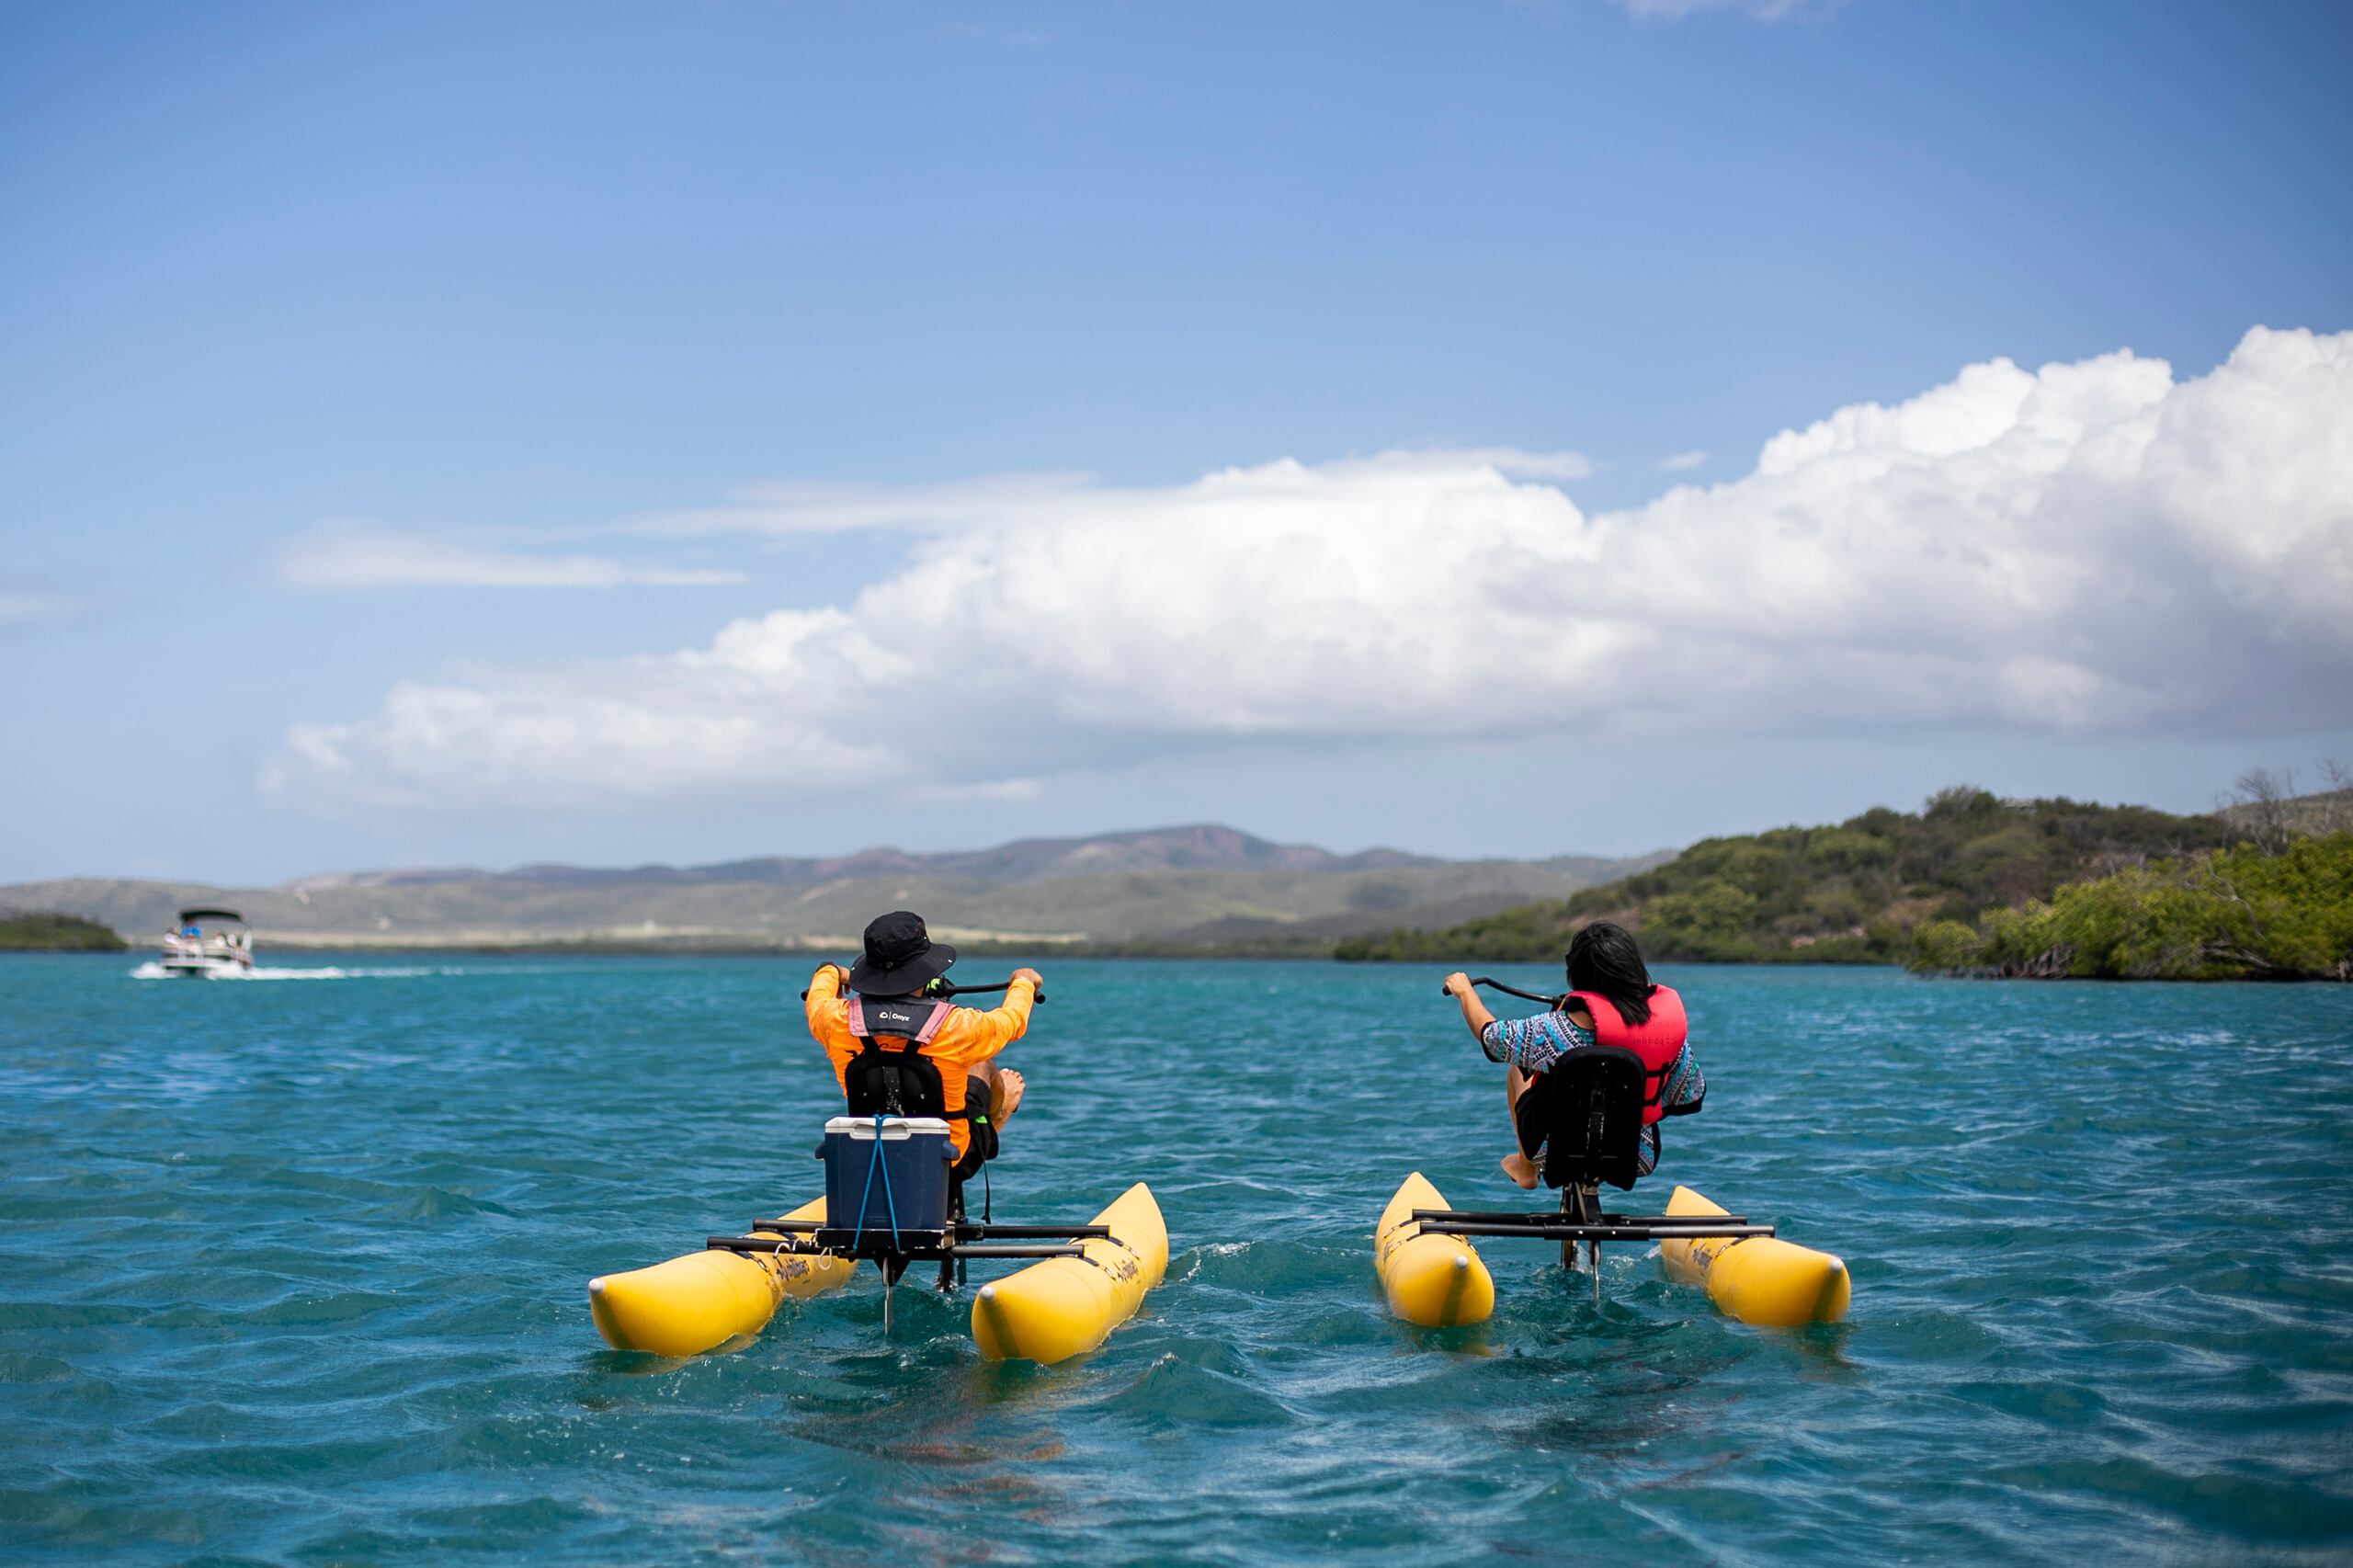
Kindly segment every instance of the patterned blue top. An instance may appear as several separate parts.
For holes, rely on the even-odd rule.
[[[1595,1032],[1574,1023],[1565,1011],[1554,1011],[1522,1018],[1493,1020],[1481,1033],[1482,1049],[1491,1060],[1515,1065],[1530,1074],[1548,1070],[1561,1056],[1596,1045]],[[1670,1067],[1661,1089],[1661,1106],[1669,1108],[1699,1100],[1705,1093],[1705,1081],[1688,1042]]]

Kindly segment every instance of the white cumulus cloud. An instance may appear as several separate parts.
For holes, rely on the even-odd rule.
[[[597,556],[544,553],[483,547],[442,534],[389,529],[356,522],[332,522],[313,528],[290,540],[276,562],[278,579],[286,586],[311,591],[360,591],[401,587],[606,588],[627,585],[699,586],[736,584],[746,580],[737,572],[637,566]]]
[[[660,528],[789,530],[797,507],[828,510],[826,527],[919,526],[898,569],[838,603],[733,621],[704,646],[618,661],[515,668],[397,687],[360,718],[293,726],[264,778],[301,797],[406,804],[575,806],[718,796],[808,797],[881,790],[1018,794],[1058,770],[1237,741],[1446,737],[1551,728],[1819,733],[1861,726],[1988,724],[2074,731],[2209,724],[2280,730],[2353,721],[2353,335],[2255,330],[2214,372],[2177,382],[2167,365],[2124,352],[2031,371],[1995,359],[1899,405],[1858,404],[1770,439],[1745,477],[1593,517],[1495,451],[1419,452],[1316,465],[1278,460],[1161,489],[1109,490],[1062,477],[766,500],[732,522],[663,520]]]

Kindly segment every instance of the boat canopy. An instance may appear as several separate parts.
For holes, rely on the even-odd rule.
[[[236,911],[215,907],[195,907],[183,909],[178,912],[178,921],[183,926],[205,919],[223,919],[243,924],[244,917]]]

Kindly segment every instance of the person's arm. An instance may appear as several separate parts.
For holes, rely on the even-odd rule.
[[[1707,1085],[1691,1047],[1687,1043],[1671,1064],[1662,1087],[1661,1104],[1664,1114],[1692,1114],[1702,1108]]]
[[[846,1005],[840,998],[847,972],[835,964],[821,965],[811,978],[803,1008],[809,1031],[824,1051],[836,1077],[837,1086],[846,1086],[846,1068],[857,1047],[847,1031]]]
[[[1542,1064],[1529,1061],[1529,1046],[1538,1039],[1536,1028],[1539,1019],[1497,1020],[1481,999],[1465,973],[1458,971],[1446,978],[1444,988],[1458,1000],[1466,1027],[1489,1060],[1533,1071]]]
[[[1479,995],[1464,971],[1456,971],[1448,975],[1443,983],[1445,991],[1456,998],[1460,1006],[1463,1021],[1474,1039],[1480,1041],[1483,1051],[1487,1050],[1485,1032],[1496,1020]]]
[[[1595,1044],[1589,1017],[1580,1009],[1567,1013],[1553,1011],[1514,1019],[1490,1021],[1479,1033],[1483,1051],[1492,1060],[1531,1073],[1546,1072],[1563,1056]]]
[[[1026,1033],[1035,995],[1042,982],[1037,971],[1025,967],[1015,971],[1007,986],[1004,1003],[995,1009],[955,1008],[935,1036],[928,1053],[969,1067],[989,1060]]]

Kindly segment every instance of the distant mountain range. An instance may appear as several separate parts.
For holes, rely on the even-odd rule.
[[[660,948],[799,948],[846,952],[871,915],[897,906],[918,909],[944,938],[974,946],[1097,948],[1132,951],[1327,951],[1339,937],[1402,926],[1445,926],[1535,900],[1552,899],[1662,862],[1670,852],[1624,858],[1569,856],[1540,860],[1449,860],[1379,848],[1344,856],[1311,846],[1277,844],[1225,826],[1197,825],[1072,838],[1023,840],[983,850],[920,854],[880,847],[836,858],[748,859],[705,866],[607,869],[539,865],[495,872],[464,869],[390,870],[314,876],[264,890],[126,880],[74,879],[0,886],[0,909],[54,911],[100,921],[136,939],[162,931],[181,906],[223,903],[246,915],[262,947],[487,947],[567,944]]]

